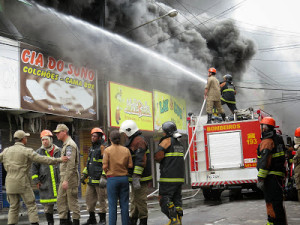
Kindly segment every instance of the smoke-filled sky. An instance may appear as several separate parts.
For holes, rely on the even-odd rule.
[[[217,68],[219,80],[226,73],[232,74],[238,87],[237,104],[239,108],[252,107],[256,108],[260,107],[271,113],[288,133],[292,134],[295,124],[300,124],[292,110],[284,110],[290,107],[297,107],[299,92],[291,92],[290,89],[298,90],[299,79],[297,75],[298,67],[297,59],[298,37],[300,33],[295,29],[299,20],[295,19],[297,12],[297,1],[291,1],[287,4],[280,1],[262,0],[230,0],[226,1],[218,0],[203,1],[197,0],[153,0],[149,1],[109,0],[106,6],[106,29],[120,34],[149,49],[160,53],[185,66],[201,77],[206,78],[207,68],[213,66]],[[55,1],[38,1],[43,3],[52,2],[52,6],[62,10],[69,3],[74,15],[79,17],[95,6],[96,1],[76,0],[65,1],[57,0]],[[189,98],[202,99],[203,91],[199,80],[199,85],[195,83],[181,86]],[[80,27],[70,31],[65,23],[66,32],[71,36],[78,35],[77,40],[87,42],[95,41],[97,35],[88,33],[81,33]],[[171,18],[167,17],[155,21],[138,29],[128,32],[129,30],[164,14],[175,7],[179,13],[177,17]],[[73,48],[74,53],[78,46],[70,46],[67,40],[63,40],[64,35],[58,33],[56,37],[60,44],[68,46],[68,51]],[[50,21],[44,20],[39,20],[39,28],[45,25]],[[44,34],[34,34],[38,37],[44,37],[50,33],[44,30]],[[114,52],[104,51],[112,57],[117,57]],[[155,70],[146,72],[147,76],[155,74]],[[130,68],[134,67],[132,61],[125,64]],[[49,17],[52,21],[51,26],[55,26],[54,18]],[[92,51],[94,47],[89,47],[86,52]],[[138,74],[138,70],[133,70],[132,74]],[[122,73],[123,66],[118,73]],[[280,89],[275,91],[270,89]]]

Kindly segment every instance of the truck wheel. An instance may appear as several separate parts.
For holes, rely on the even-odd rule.
[[[222,190],[209,188],[202,188],[203,195],[206,201],[207,200],[219,200],[222,192]]]

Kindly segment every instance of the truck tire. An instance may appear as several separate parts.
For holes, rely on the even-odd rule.
[[[205,200],[220,200],[220,195],[221,197],[222,190],[209,188],[202,188],[203,195]]]

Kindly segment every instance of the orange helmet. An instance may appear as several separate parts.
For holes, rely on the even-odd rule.
[[[216,69],[212,67],[210,68],[209,68],[208,72],[216,73]]]
[[[271,117],[265,117],[259,122],[262,124],[270,125],[271,126],[276,127],[275,122],[275,120]]]
[[[295,137],[300,137],[300,127],[298,127],[297,129],[296,127],[295,133]]]
[[[40,134],[40,138],[42,138],[46,136],[51,136],[52,138],[53,135],[51,131],[49,130],[43,130]]]
[[[103,135],[103,133],[102,129],[101,129],[97,127],[96,127],[91,130],[91,134],[96,133],[102,133]]]

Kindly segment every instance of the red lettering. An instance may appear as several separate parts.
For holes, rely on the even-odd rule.
[[[71,64],[68,65],[69,70],[67,72],[68,75],[72,75],[73,73],[73,65]]]
[[[89,80],[92,81],[94,80],[95,76],[95,72],[92,70],[90,70],[88,76]]]
[[[49,56],[48,59],[48,66],[47,64],[48,69],[53,70],[55,69],[56,65],[56,61],[53,57]]]
[[[26,49],[25,48],[22,52],[21,57],[23,63],[28,63],[30,59],[30,50]]]
[[[44,66],[44,60],[42,52],[41,54],[40,52],[36,58],[35,63],[35,65],[40,67],[43,68]]]
[[[34,65],[34,64],[36,53],[37,52],[33,51],[32,52],[30,60],[30,64],[33,65]]]
[[[64,61],[60,60],[57,62],[57,70],[60,72],[62,72],[64,68]]]
[[[81,70],[81,78],[82,78],[86,79],[87,75],[87,69],[84,67],[82,67]]]
[[[80,68],[75,68],[74,73],[74,74],[77,78],[80,74]]]

